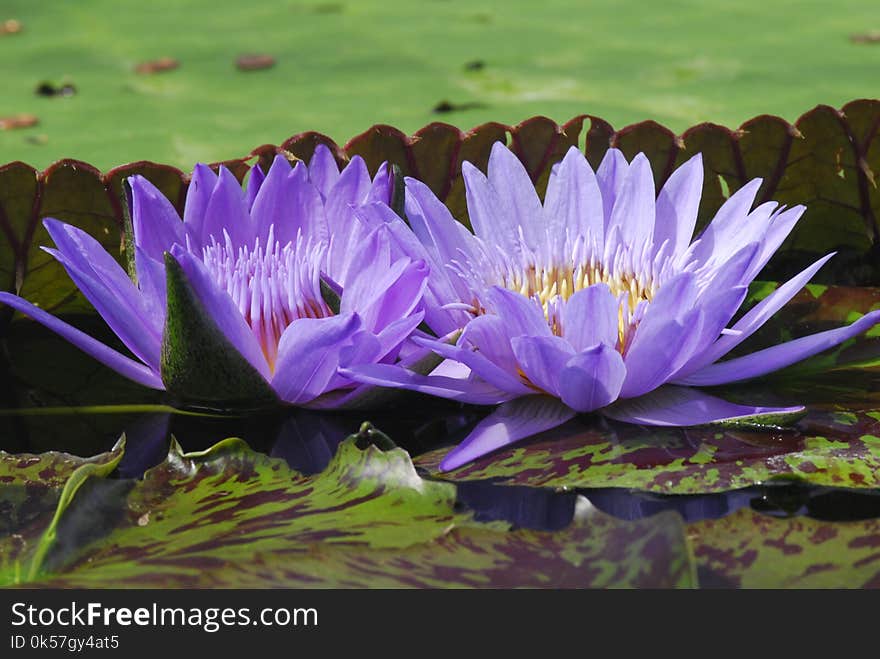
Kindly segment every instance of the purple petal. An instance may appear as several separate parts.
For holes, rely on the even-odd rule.
[[[465,298],[470,294],[466,286],[459,277],[450,278],[448,269],[438,259],[436,250],[427,247],[421,243],[409,226],[386,205],[381,203],[374,203],[357,208],[355,212],[359,224],[371,227],[383,226],[387,229],[392,246],[391,254],[394,259],[406,257],[414,261],[423,260],[430,266],[425,295],[426,313],[426,322],[437,334],[445,334],[466,324],[469,317],[464,311],[443,309],[443,305]],[[352,249],[339,249],[332,253],[338,257],[333,262],[334,271],[342,273],[354,272],[349,262],[352,257]],[[343,248],[348,246],[342,243]],[[335,247],[340,247],[338,242]]]
[[[699,328],[700,335],[693,343],[692,354],[680,369],[670,374],[667,379],[676,380],[704,366],[703,358],[712,344],[718,340],[723,329],[727,327],[731,319],[742,304],[748,292],[748,286],[737,286],[724,289],[719,287],[720,293],[701,301],[702,323],[699,327],[692,328],[692,332],[696,333]]]
[[[158,370],[161,348],[162,319],[151,314],[149,308],[131,280],[120,266],[95,239],[79,229],[48,218],[43,222],[59,249],[42,248],[48,253],[54,256],[64,267],[78,288],[122,341],[141,361]]]
[[[682,384],[701,386],[712,386],[754,378],[780,369],[837,345],[869,329],[880,322],[880,310],[867,314],[848,326],[817,333],[755,352],[745,356],[710,365],[681,380]]]
[[[694,233],[702,191],[704,173],[701,154],[697,154],[675,170],[666,182],[658,195],[656,205],[656,222],[654,230],[654,246],[658,249],[666,239],[670,241],[673,255],[683,254],[688,247]]]
[[[745,340],[756,331],[805,286],[815,274],[834,254],[832,253],[820,259],[780,287],[770,295],[752,308],[731,328],[734,333],[722,336],[681,373],[681,378],[719,359]]]
[[[631,344],[627,349],[627,357],[635,350],[651,351],[651,346],[657,342],[656,334],[662,330],[668,331],[667,325],[672,321],[681,322],[685,314],[691,310],[696,299],[697,290],[696,283],[696,276],[692,273],[686,272],[675,276],[662,286],[646,311],[644,317],[636,329]],[[629,359],[626,360],[629,368]]]
[[[283,401],[293,404],[304,404],[325,392],[338,370],[342,351],[351,344],[352,337],[361,330],[362,324],[357,314],[343,314],[338,316],[317,319],[303,318],[295,320],[286,328],[279,341],[276,371],[272,381],[272,387]]]
[[[467,323],[463,330],[458,345],[470,344],[493,363],[508,373],[516,373],[518,363],[511,346],[510,325],[501,317],[494,315],[481,315]]]
[[[165,252],[175,243],[184,244],[184,225],[172,204],[153,184],[143,177],[135,175],[127,179],[132,193],[132,220],[135,244],[154,260],[161,261]]]
[[[548,325],[541,305],[532,299],[495,285],[487,291],[486,298],[495,313],[502,318],[509,324],[509,336],[516,336],[525,335],[539,337],[553,335]]]
[[[740,247],[743,243],[738,240],[756,195],[762,183],[762,179],[757,178],[748,182],[727,199],[718,211],[712,221],[699,236],[699,241],[694,243],[689,251],[691,258],[700,263],[706,263],[715,255],[720,257],[729,252],[732,246]]]
[[[619,302],[605,283],[599,283],[577,292],[566,302],[563,311],[563,335],[577,353],[599,343],[614,347],[618,344],[618,329]]]
[[[390,229],[386,226],[379,226],[374,229],[367,228],[362,221],[356,220],[344,241],[335,240],[336,251],[330,257],[330,273],[336,281],[342,285],[344,290],[350,287],[358,287],[368,290],[374,283],[363,277],[363,273],[368,271],[372,273],[387,271],[392,262],[392,248],[390,238]],[[353,304],[363,299],[352,290],[349,295],[347,304]],[[359,249],[350,249],[351,244],[359,245]]]
[[[774,213],[769,222],[769,226],[763,234],[760,248],[754,259],[746,278],[750,281],[757,276],[769,260],[791,232],[807,208],[804,206],[797,206],[787,210]]]
[[[472,246],[473,238],[461,224],[455,220],[445,205],[436,198],[428,186],[416,179],[406,178],[406,214],[412,229],[423,245],[435,247],[441,263],[448,263],[461,259],[463,254],[469,257],[473,254]]]
[[[218,287],[202,262],[196,257],[179,246],[175,246],[171,253],[180,265],[197,298],[203,305],[207,313],[223,334],[246,360],[269,382],[270,378],[269,367],[262,350],[254,334],[231,297],[223,290]]]
[[[462,165],[462,172],[466,190],[466,200],[470,222],[476,236],[491,243],[496,243],[513,255],[520,253],[519,238],[519,218],[514,216],[508,204],[501,198],[481,171],[466,161]]]
[[[309,179],[309,173],[304,163],[298,162],[289,174],[285,185],[286,201],[287,207],[283,215],[283,221],[278,221],[275,226],[275,238],[283,245],[296,239],[297,232],[302,230],[303,234],[312,236],[316,240],[327,241],[330,235],[325,212],[324,203],[318,190]],[[336,239],[341,239],[348,233],[339,235]]]
[[[620,393],[620,398],[628,398],[640,396],[665,383],[667,379],[679,370],[691,357],[702,336],[702,329],[704,322],[704,313],[702,309],[694,309],[679,320],[673,318],[664,323],[652,328],[649,339],[647,333],[628,350],[624,359],[627,370],[626,377]]]
[[[424,312],[417,312],[409,316],[397,319],[391,322],[375,336],[379,342],[379,350],[375,360],[393,361],[396,357],[403,342],[410,338],[418,326],[423,322]]]
[[[330,392],[311,402],[308,406],[313,409],[362,409],[373,406],[377,400],[381,401],[383,397],[382,387],[370,384],[357,384],[352,388],[339,389]],[[408,369],[415,368],[420,374],[425,365],[423,361],[428,358],[433,363],[432,350],[416,346],[410,342],[402,345],[409,348],[407,356],[401,358],[394,367]],[[470,374],[469,369],[461,364],[447,360],[431,372],[459,380],[466,380]],[[346,366],[340,366],[339,377],[350,384],[351,380],[346,376]],[[390,363],[385,359],[386,364]]]
[[[559,376],[569,359],[575,355],[574,351],[568,342],[556,336],[542,337],[522,336],[512,339],[511,345],[520,367],[530,382],[545,392],[554,396],[560,396],[559,381]]]
[[[366,164],[360,156],[355,156],[346,166],[326,199],[325,206],[326,218],[331,235],[336,235],[342,232],[352,216],[351,205],[359,206],[365,203],[370,192],[372,184]]]
[[[292,219],[296,225],[296,216],[291,217],[290,212],[292,204],[290,197],[291,186],[287,183],[291,172],[291,165],[285,157],[279,154],[275,157],[267,175],[254,200],[250,214],[256,236],[260,239],[261,244],[265,245],[269,232],[270,226],[276,225],[274,231],[277,238],[279,231],[285,235],[295,235],[295,230],[291,234],[290,227],[284,226],[290,224]],[[284,245],[287,240],[280,240]]]
[[[747,285],[752,281],[747,279],[747,275],[759,247],[759,242],[754,242],[745,246],[728,259],[721,263],[705,276],[701,283],[702,291],[698,304],[703,304],[702,299],[713,295],[718,291],[722,291],[732,287]]]
[[[375,363],[381,359],[380,354],[382,347],[380,342],[376,335],[368,331],[361,329],[353,334],[347,344],[343,344],[338,353],[338,366],[346,368],[363,364]],[[330,380],[331,386],[324,386],[324,391],[328,391],[334,383],[339,387],[347,383],[347,379],[334,372]]]
[[[340,369],[340,374],[354,381],[383,387],[400,388],[466,403],[486,405],[498,404],[510,399],[512,395],[485,382],[432,375],[424,376],[397,366],[382,364],[363,365],[352,369]]]
[[[252,225],[241,185],[232,173],[224,167],[220,167],[220,172],[205,211],[202,229],[202,241],[206,246],[212,237],[222,244],[224,231],[228,233],[234,246],[252,245],[256,234]]]
[[[354,276],[352,281],[343,283],[344,291],[341,301],[341,312],[357,312],[362,319],[365,327],[376,333],[393,320],[411,315],[420,304],[427,282],[428,269],[423,261],[412,262],[405,257],[391,263],[387,232],[382,226],[371,235],[369,246],[362,247],[362,267],[352,268]]]
[[[602,196],[595,174],[584,156],[576,146],[571,146],[559,166],[549,178],[543,211],[546,228],[541,229],[553,240],[563,240],[568,230],[572,236],[594,236],[601,250],[604,238],[604,213]]]
[[[501,142],[495,142],[491,150],[488,168],[488,181],[502,200],[506,201],[512,216],[522,228],[527,244],[534,249],[547,233],[547,229],[541,224],[543,219],[542,206],[530,176],[517,156]]]
[[[439,341],[414,337],[413,341],[418,345],[429,348],[438,355],[448,360],[453,360],[465,365],[470,368],[474,375],[478,376],[494,387],[513,395],[522,395],[533,393],[518,377],[515,370],[507,370],[502,366],[491,361],[486,355],[481,352]]]
[[[317,189],[325,200],[329,195],[330,191],[339,179],[340,173],[334,156],[329,148],[323,144],[318,144],[315,149],[308,166],[309,179]]]
[[[0,302],[17,310],[43,325],[101,363],[125,377],[149,388],[164,390],[164,386],[159,375],[148,367],[125,356],[23,299],[6,292],[0,292]]]
[[[392,171],[387,162],[383,162],[378,169],[371,183],[370,190],[365,203],[374,203],[378,202],[383,204],[390,205],[392,201],[394,182]]]
[[[245,196],[248,209],[252,211],[254,203],[261,187],[267,177],[258,163],[251,168],[246,187]]]
[[[621,188],[616,198],[609,222],[608,227],[620,226],[622,235],[626,237],[627,242],[637,250],[652,242],[655,218],[655,188],[650,163],[644,153],[639,153],[632,161]]]
[[[629,167],[628,163],[622,152],[612,147],[606,153],[596,172],[596,177],[602,196],[605,231],[606,235],[609,229],[610,220],[615,203],[620,192]]]
[[[734,404],[691,388],[671,386],[663,387],[641,397],[618,402],[603,409],[601,414],[616,420],[636,424],[659,426],[692,426],[724,421],[746,420],[761,423],[761,415],[770,417],[801,415],[805,409],[801,406],[793,407],[757,407]],[[769,423],[779,419],[768,419]]]
[[[575,416],[575,411],[553,398],[544,396],[527,396],[503,404],[474,428],[465,440],[446,455],[440,465],[440,471],[450,471],[493,451],[513,443],[559,426]]]
[[[166,311],[166,295],[167,291],[164,264],[148,257],[139,247],[135,247],[135,264],[139,290],[144,301],[146,310],[153,319],[156,327],[160,328],[164,326]]]
[[[582,413],[591,412],[612,403],[618,397],[626,375],[626,368],[619,352],[605,344],[598,344],[570,358],[564,366],[558,376],[560,395],[563,402],[574,410]]]
[[[404,258],[392,264],[386,272],[386,278],[375,277],[374,281],[380,284],[384,282],[387,286],[379,288],[377,297],[368,298],[369,303],[363,305],[364,325],[374,331],[379,332],[392,322],[411,315],[420,307],[427,282],[428,269],[425,263],[421,261],[412,262]],[[397,263],[406,264],[397,276]]]
[[[206,243],[205,226],[205,218],[208,205],[214,189],[218,183],[218,178],[211,168],[204,164],[199,163],[194,168],[187,191],[184,213],[184,224],[189,230],[189,235],[198,241],[198,248]]]

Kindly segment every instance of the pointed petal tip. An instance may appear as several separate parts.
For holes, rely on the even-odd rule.
[[[442,473],[452,471],[464,465],[468,460],[462,456],[460,451],[457,451],[458,447],[456,447],[442,459],[437,469]]]
[[[43,225],[52,237],[52,232],[57,230],[61,230],[65,225],[65,223],[55,218],[51,217],[45,217],[42,221]]]
[[[283,154],[279,153],[275,155],[275,156],[270,167],[270,173],[273,168],[277,167],[288,170],[292,168],[289,161]]]
[[[327,145],[320,141],[315,147],[313,153],[312,158],[319,154],[322,156],[330,155],[331,156],[333,155],[330,149]]]
[[[484,178],[486,177],[481,170],[470,162],[466,160],[462,162],[462,174],[465,178],[466,183],[467,181],[467,177],[472,176],[478,176]]]
[[[517,442],[556,428],[576,416],[576,412],[557,399],[540,395],[529,395],[511,400],[502,404],[477,424],[466,438],[448,453],[442,461],[440,467],[444,471],[452,470],[488,454]]]
[[[577,145],[573,144],[568,148],[566,152],[565,157],[574,156],[584,156]]]

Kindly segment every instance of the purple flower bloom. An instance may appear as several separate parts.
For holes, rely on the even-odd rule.
[[[367,205],[357,212],[366,221],[391,227],[399,245],[431,264],[426,315],[443,332],[464,328],[455,345],[426,337],[413,339],[448,359],[434,374],[423,376],[396,365],[366,365],[343,372],[366,383],[411,389],[470,403],[500,405],[443,461],[442,469],[452,469],[500,447],[561,424],[578,413],[598,411],[611,418],[639,424],[684,426],[757,416],[800,414],[804,408],[763,408],[732,404],[695,390],[690,386],[719,385],[764,375],[847,340],[880,322],[880,312],[872,312],[849,326],[819,333],[727,361],[718,361],[756,330],[800,290],[832,255],[825,256],[786,283],[729,327],[753,280],[795,226],[805,207],[786,209],[771,201],[752,208],[761,180],[750,181],[727,200],[708,227],[692,242],[703,181],[702,161],[699,154],[676,170],[656,197],[650,163],[642,153],[628,163],[620,151],[611,148],[595,173],[574,146],[552,171],[543,205],[524,167],[510,150],[500,143],[492,148],[487,177],[467,162],[462,167],[473,234],[460,225],[422,182],[407,178],[406,213],[417,240],[408,238],[394,214],[380,204]]]
[[[354,205],[390,201],[390,174],[384,165],[372,181],[363,160],[356,157],[340,172],[330,151],[321,145],[308,166],[299,162],[293,169],[284,157],[278,156],[265,176],[257,166],[252,170],[246,192],[228,170],[221,168],[218,175],[205,165],[196,165],[187,195],[183,222],[167,199],[142,176],[129,178],[136,283],[98,242],[79,229],[50,218],[44,222],[57,248],[44,248],[64,265],[71,278],[133,355],[134,360],[101,343],[17,296],[0,292],[0,301],[37,320],[109,367],[149,388],[166,389],[189,400],[218,406],[262,396],[301,406],[336,407],[362,400],[373,387],[352,382],[338,373],[339,366],[397,362],[403,344],[423,320],[422,299],[428,270],[423,262],[393,255],[387,227],[368,227],[352,215]]]

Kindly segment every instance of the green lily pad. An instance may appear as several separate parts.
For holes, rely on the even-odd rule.
[[[413,587],[534,586],[575,587],[598,586],[692,586],[696,579],[681,517],[673,513],[634,523],[620,521],[597,511],[581,498],[572,524],[560,533],[512,530],[503,522],[479,523],[456,505],[456,487],[419,478],[407,454],[400,449],[358,448],[358,436],[344,442],[326,471],[308,478],[290,470],[284,462],[252,451],[240,440],[228,439],[201,453],[183,454],[175,443],[165,462],[147,472],[141,482],[107,479],[102,471],[87,479],[75,471],[77,490],[68,482],[65,490],[75,494],[60,501],[52,522],[37,543],[41,550],[29,561],[9,561],[4,571],[6,583],[31,583],[57,587],[177,587],[356,586]]]
[[[696,585],[696,578],[681,531],[681,519],[673,512],[650,519],[627,523],[594,510],[575,517],[570,527],[556,533],[520,530],[507,532],[469,527],[457,527],[434,541],[404,548],[363,551],[333,546],[316,548],[306,556],[281,566],[259,553],[251,563],[236,566],[234,577],[236,587],[264,587],[269,584],[301,585],[310,587],[433,588],[597,588],[610,587],[691,588]],[[58,583],[89,586],[74,577],[72,581],[65,579]]]
[[[25,578],[22,566],[30,565],[44,538],[51,537],[51,528],[60,504],[64,495],[71,499],[87,476],[108,474],[117,465],[123,454],[123,443],[119,443],[112,451],[89,458],[80,458],[66,453],[50,452],[39,454],[12,454],[0,451],[0,585]]]
[[[717,520],[707,520],[688,525],[688,533],[693,545],[702,586],[756,588],[880,588],[880,555],[877,550],[880,540],[880,520],[845,522],[824,522],[805,517],[775,518],[747,509],[742,509],[731,515]]]
[[[555,488],[629,488],[665,494],[691,494],[720,492],[737,489],[774,479],[797,479],[817,485],[880,488],[880,412],[817,412],[802,422],[802,430],[754,431],[708,426],[693,428],[646,428],[621,424],[607,424],[594,418],[574,421],[529,441],[492,454],[451,472],[439,473],[438,466],[448,449],[435,450],[418,457],[415,462],[434,476],[449,481],[496,479],[503,484]]]

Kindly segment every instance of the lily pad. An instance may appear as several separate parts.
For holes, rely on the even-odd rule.
[[[706,520],[688,525],[688,533],[694,547],[702,587],[780,588],[880,588],[880,519],[851,522],[826,522],[803,517],[775,518],[745,508],[718,520]]]
[[[43,539],[51,535],[51,527],[60,504],[64,495],[72,499],[82,481],[91,474],[104,475],[115,469],[123,454],[123,444],[119,443],[112,451],[89,458],[80,458],[66,453],[50,452],[39,454],[12,454],[0,451],[0,585],[25,578],[22,566],[30,564]]]
[[[700,494],[738,489],[774,479],[799,479],[817,485],[876,488],[880,486],[880,412],[867,411],[841,413],[815,412],[802,421],[799,430],[741,430],[709,426],[690,428],[649,428],[608,422],[590,417],[579,419],[524,443],[497,452],[451,472],[438,473],[438,466],[448,449],[432,451],[416,458],[416,464],[440,479],[455,481],[494,479],[503,484],[553,488],[628,488],[666,494]]]
[[[591,586],[693,586],[695,577],[681,518],[673,513],[633,523],[617,520],[596,510],[581,498],[571,525],[558,533],[511,529],[503,522],[480,523],[456,504],[456,487],[419,478],[407,454],[400,449],[383,451],[372,445],[359,449],[357,436],[344,442],[326,470],[312,477],[292,472],[283,461],[251,451],[241,440],[229,439],[202,453],[183,454],[175,444],[165,462],[147,472],[142,481],[109,480],[98,473],[78,489],[77,495],[61,501],[51,526],[37,544],[44,549],[28,562],[7,566],[6,581],[68,587],[183,587],[350,586],[418,587],[529,586],[580,587]]]

